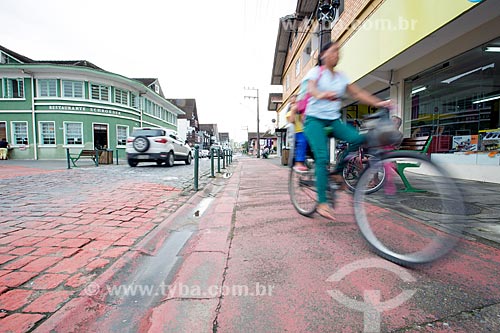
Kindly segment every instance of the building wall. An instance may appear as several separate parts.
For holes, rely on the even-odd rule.
[[[107,135],[103,137],[107,149],[117,150],[120,157],[125,158],[125,142],[118,142],[118,126],[130,134],[134,128],[147,126],[160,127],[177,130],[177,117],[182,111],[137,81],[111,73],[88,69],[60,67],[52,65],[48,66],[21,65],[17,66],[13,65],[0,65],[0,123],[6,124],[6,136],[13,149],[10,157],[18,159],[65,159],[67,148],[77,151],[84,149],[93,149],[97,144],[93,126],[107,127]],[[82,123],[83,142],[78,144],[66,144],[64,138],[66,122]],[[23,78],[24,98],[4,98],[6,91],[5,83],[8,78]],[[83,82],[83,98],[62,97],[62,80],[73,80]],[[43,144],[40,139],[40,122],[49,122],[54,124],[55,143]],[[40,97],[39,82],[44,79],[56,80],[57,97]],[[109,100],[105,101],[90,98],[91,83],[109,87]],[[27,122],[27,145],[15,141],[13,123]],[[120,102],[115,95],[120,89],[127,98],[126,104]],[[137,96],[136,103],[132,103],[132,96]],[[23,71],[24,67],[30,70]]]

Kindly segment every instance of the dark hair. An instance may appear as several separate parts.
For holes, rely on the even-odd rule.
[[[331,47],[337,43],[336,41],[329,41],[327,42],[321,46],[320,51],[318,58],[318,65],[320,66],[322,65],[321,61],[321,57],[324,53],[326,51]]]

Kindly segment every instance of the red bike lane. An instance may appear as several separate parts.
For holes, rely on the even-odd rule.
[[[431,264],[412,269],[403,268],[378,257],[371,251],[359,232],[353,216],[352,197],[345,193],[339,195],[336,212],[337,222],[330,222],[316,215],[309,219],[296,213],[289,199],[287,189],[287,170],[259,160],[246,160],[242,167],[234,218],[234,229],[224,283],[225,294],[221,300],[215,323],[217,332],[307,332],[422,331],[482,332],[500,330],[500,287],[497,282],[500,269],[500,249],[470,240],[464,240],[446,257]],[[390,220],[390,215],[385,217],[387,223],[398,223]],[[392,232],[404,233],[403,228]],[[412,231],[406,231],[410,240]]]

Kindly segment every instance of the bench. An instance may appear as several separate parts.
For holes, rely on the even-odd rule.
[[[408,151],[419,152],[423,154],[427,154],[432,141],[432,136],[421,136],[423,137],[409,138],[404,138],[398,150],[401,151]],[[425,192],[424,190],[420,190],[415,188],[410,184],[408,180],[404,174],[404,170],[409,167],[419,167],[420,163],[402,162],[401,163],[397,163],[396,170],[402,181],[405,187],[401,192],[409,192],[413,193],[418,192]]]
[[[72,153],[68,151],[68,157],[74,167],[77,167],[76,162],[81,158],[85,158],[87,157],[92,159],[96,167],[97,166],[99,162],[98,159],[101,153],[101,151],[95,150],[82,150],[77,154]]]

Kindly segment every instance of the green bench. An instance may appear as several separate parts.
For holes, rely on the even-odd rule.
[[[432,141],[432,136],[421,136],[423,137],[409,138],[404,138],[398,150],[403,151],[410,151],[419,152],[423,154],[427,154]],[[411,167],[418,167],[421,165],[418,163],[402,162],[400,163],[396,163],[396,171],[400,177],[405,187],[405,188],[399,192],[409,192],[413,193],[418,192],[425,192],[425,190],[415,189],[410,183],[406,177],[404,173],[404,169]]]
[[[91,158],[96,166],[100,165],[99,164],[99,157],[101,153],[101,151],[97,150],[82,150],[77,154],[69,152],[68,155],[69,160],[70,160],[74,167],[77,167],[76,163],[79,159],[84,158]]]

